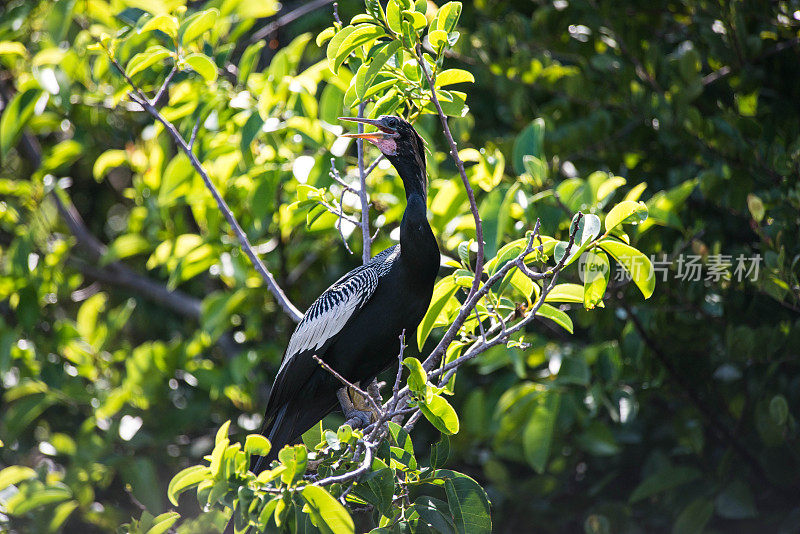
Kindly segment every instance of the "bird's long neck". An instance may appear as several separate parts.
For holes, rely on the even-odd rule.
[[[438,270],[439,256],[438,247],[432,231],[427,219],[427,179],[424,168],[420,165],[396,165],[399,174],[403,181],[407,200],[407,204],[400,227],[400,236],[401,252],[404,256],[404,260],[417,269],[425,269],[420,274],[428,274],[431,270],[433,278]]]

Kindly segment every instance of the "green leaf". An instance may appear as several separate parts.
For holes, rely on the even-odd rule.
[[[365,71],[363,77],[360,79],[357,78],[355,89],[356,95],[359,101],[363,101],[366,96],[367,92],[375,78],[392,55],[399,49],[401,45],[400,41],[395,40],[382,47],[373,57]],[[364,68],[363,64],[358,73]]]
[[[431,449],[430,464],[432,468],[437,469],[443,467],[447,462],[450,452],[450,440],[446,434],[441,434],[440,439],[437,443],[433,445]]]
[[[157,63],[161,63],[167,58],[173,55],[169,50],[159,45],[150,46],[146,51],[136,54],[128,63],[126,69],[127,76],[131,77]]]
[[[528,125],[515,139],[512,150],[512,163],[514,171],[518,175],[523,174],[526,170],[524,164],[523,157],[529,154],[544,161],[544,145],[545,123],[543,118],[537,118]]]
[[[420,349],[422,348],[439,316],[449,301],[453,298],[458,287],[455,283],[453,277],[448,276],[441,280],[435,285],[430,305],[425,315],[417,328],[417,342]]]
[[[538,285],[519,269],[514,266],[506,275],[498,288],[498,294],[502,294],[509,285],[515,289],[524,296],[528,303],[537,299],[533,296],[534,292],[538,295],[539,291]],[[470,286],[471,284],[471,276],[470,278]]]
[[[613,207],[606,217],[605,222],[606,232],[610,232],[614,228],[624,223],[637,225],[645,221],[648,215],[648,207],[641,201],[636,202],[627,200],[621,202]]]
[[[99,182],[110,169],[118,167],[126,163],[128,159],[127,154],[124,150],[111,149],[104,152],[96,159],[93,168],[93,177]]]
[[[195,465],[182,470],[173,477],[170,481],[167,492],[168,499],[174,506],[178,506],[178,496],[185,491],[195,486],[210,477],[211,473],[208,467],[200,465]]]
[[[0,473],[0,492],[9,486],[17,484],[25,480],[36,477],[36,472],[32,469],[28,467],[14,465],[3,469]]]
[[[375,20],[382,24],[385,22],[385,15],[383,9],[379,0],[365,0],[365,4],[366,10]]]
[[[64,502],[55,507],[53,514],[48,526],[51,532],[59,531],[64,523],[72,513],[79,505],[78,501],[72,500],[70,501]]]
[[[610,274],[610,266],[608,258],[604,252],[595,249],[584,254],[585,261],[581,264],[581,270],[584,283],[584,305],[586,309],[592,309],[602,302],[608,282]]]
[[[21,42],[11,41],[0,41],[0,56],[7,55],[18,55],[23,57],[27,57],[27,51],[25,47]]]
[[[185,20],[181,27],[180,35],[180,39],[183,44],[188,44],[194,41],[204,33],[214,27],[220,12],[215,8],[211,8],[194,14]]]
[[[485,264],[484,271],[488,272],[490,275],[495,273],[499,269],[507,262],[517,257],[525,248],[528,240],[525,238],[513,241],[505,245],[498,250],[497,255]]]
[[[388,426],[393,439],[398,447],[391,447],[391,462],[389,467],[396,468],[391,463],[395,463],[407,469],[403,470],[417,470],[418,464],[414,452],[413,444],[409,435],[399,424],[389,421]]]
[[[596,200],[599,202],[603,200],[610,195],[620,187],[626,184],[626,179],[615,175],[615,177],[609,179],[602,183],[597,190]]]
[[[101,259],[100,264],[105,265],[124,258],[144,253],[149,251],[151,246],[149,241],[139,234],[124,234],[115,239]]]
[[[335,33],[328,43],[326,50],[326,56],[330,66],[333,61],[339,48],[344,40],[355,30],[356,26],[347,26]]]
[[[408,385],[412,392],[422,398],[426,398],[429,391],[427,380],[427,374],[420,362],[417,358],[408,357],[403,360],[403,364],[409,369]]]
[[[575,226],[578,219],[578,213],[573,218],[570,227],[570,235],[575,234],[574,242],[569,252],[569,256],[563,265],[569,265],[579,258],[584,251],[589,247],[594,239],[600,234],[601,226],[600,220],[598,216],[591,214],[582,215],[576,229]],[[553,257],[556,262],[560,262],[567,252],[568,242],[561,241],[556,244],[553,253]]]
[[[244,451],[249,454],[261,456],[266,456],[271,449],[271,445],[268,439],[262,435],[256,434],[251,434],[246,437]]]
[[[217,68],[214,62],[206,55],[199,53],[194,53],[185,58],[186,63],[196,72],[202,76],[207,82],[212,82],[216,80],[218,75]]]
[[[450,517],[450,512],[448,503],[435,498],[423,495],[417,498],[411,508],[419,514],[421,521],[435,532],[441,534],[446,534],[455,533],[455,525]]]
[[[419,405],[423,414],[431,423],[435,427],[441,432],[447,434],[456,434],[459,430],[459,421],[457,413],[449,403],[442,396],[433,394],[430,403],[420,403]]]
[[[180,198],[186,195],[191,190],[191,182],[195,172],[190,160],[181,152],[171,159],[163,173],[162,179],[159,188],[157,199],[158,204],[165,207],[171,205]]]
[[[438,74],[436,78],[435,85],[437,88],[458,83],[474,83],[475,81],[474,77],[471,72],[459,69],[448,69]]]
[[[370,118],[375,118],[381,115],[390,114],[402,103],[403,99],[395,89],[391,89],[382,97],[377,101],[370,112]],[[369,96],[369,91],[366,95]]]
[[[281,463],[287,467],[286,471],[281,474],[281,478],[284,484],[291,485],[301,479],[306,470],[308,461],[308,452],[304,445],[298,445],[294,446],[286,446],[279,451],[278,457]]]
[[[36,104],[43,92],[37,87],[30,87],[17,93],[3,111],[2,118],[0,118],[0,157],[5,158],[12,146],[16,144],[22,131],[27,125],[34,113]]]
[[[451,1],[443,5],[439,10],[434,20],[431,25],[431,29],[442,30],[449,34],[449,33],[455,29],[461,13],[462,7],[461,2]]]
[[[714,509],[713,504],[710,499],[702,497],[694,500],[680,513],[672,529],[673,534],[701,534],[705,526],[712,517]]]
[[[566,330],[571,334],[573,333],[573,324],[569,316],[564,312],[550,305],[543,303],[537,312],[537,316],[541,316],[551,320]]]
[[[430,45],[435,51],[439,51],[442,47],[448,44],[448,37],[447,33],[443,30],[434,30],[428,33],[428,38]],[[437,86],[441,85],[437,83]]]
[[[386,467],[378,467],[377,469],[364,477],[354,488],[354,493],[366,501],[376,506],[381,514],[388,516],[392,511],[392,503],[395,487],[395,478],[393,469]],[[376,464],[372,467],[376,469]],[[379,466],[382,462],[377,463]]]
[[[782,394],[777,394],[769,401],[769,412],[771,420],[777,425],[783,425],[786,423],[789,413],[789,409],[787,400]]]
[[[36,485],[30,485],[25,487],[6,502],[6,513],[13,515],[24,515],[35,509],[68,500],[72,498],[72,492],[65,486],[53,486],[43,487]]]
[[[447,470],[439,470],[436,475],[445,478],[445,489],[450,510],[456,530],[460,534],[489,534],[492,530],[492,526],[489,503],[485,492],[475,480],[463,474]]]
[[[385,19],[386,17],[386,23],[394,34],[399,35],[402,33],[402,9],[398,0],[390,0],[387,4]]]
[[[556,391],[548,390],[538,395],[536,399],[536,405],[530,418],[525,426],[523,433],[523,450],[527,461],[537,473],[542,474],[545,470],[549,456],[561,397]]]
[[[748,486],[740,480],[735,480],[720,493],[715,500],[715,506],[717,514],[721,517],[728,519],[738,520],[758,517],[758,513],[755,504],[752,492]]]
[[[320,444],[323,440],[323,427],[321,419],[317,424],[312,427],[302,435],[302,440],[303,442],[309,450],[314,450],[316,446]]]
[[[693,481],[700,477],[701,473],[697,469],[681,466],[667,466],[650,475],[637,486],[632,493],[629,499],[629,503],[635,503],[648,498],[652,496],[678,487]]]
[[[578,284],[566,283],[555,285],[545,298],[545,302],[559,302],[582,303],[584,302],[584,287]]]
[[[148,534],[162,534],[168,531],[176,522],[181,516],[176,512],[166,512],[155,517],[153,521],[153,526],[145,532]]]
[[[751,193],[747,197],[747,201],[748,209],[751,215],[756,222],[760,223],[763,219],[765,215],[765,209],[763,203],[759,197]]]
[[[316,45],[321,48],[323,44],[332,38],[336,33],[336,27],[330,26],[318,34],[315,40]]]
[[[240,85],[246,86],[250,75],[256,67],[261,54],[261,51],[265,45],[265,41],[261,40],[248,46],[243,53],[239,61],[238,68],[237,80]]]
[[[642,293],[645,299],[648,299],[652,294],[655,288],[655,274],[651,261],[643,253],[628,245],[609,239],[604,239],[598,243],[600,247],[607,251],[612,257],[626,269],[634,282]]]
[[[354,523],[347,511],[341,504],[324,489],[319,486],[308,485],[303,488],[301,494],[306,503],[303,510],[309,513],[313,524],[324,533],[335,534],[340,534],[355,533]]]
[[[167,14],[160,14],[155,16],[146,22],[139,31],[141,33],[157,30],[161,31],[172,37],[176,37],[178,30],[178,22],[175,17]]]
[[[371,24],[361,24],[354,27],[354,31],[350,32],[341,43],[335,53],[331,69],[334,74],[338,74],[339,67],[347,58],[350,53],[358,47],[371,42],[386,34],[382,27]]]

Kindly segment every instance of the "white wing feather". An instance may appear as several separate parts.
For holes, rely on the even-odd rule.
[[[370,299],[378,284],[378,279],[389,271],[400,252],[400,245],[395,245],[376,255],[369,263],[354,270],[344,276],[328,289],[312,304],[295,330],[291,338],[279,370],[279,374],[296,355],[305,351],[319,349],[331,338],[340,332],[350,318]]]
[[[298,325],[290,340],[285,356],[280,366],[279,373],[295,355],[306,351],[318,349],[324,345],[326,341],[341,331],[347,322],[360,307],[371,297],[378,283],[378,273],[373,269],[364,269],[335,284],[319,297],[306,313],[303,319]]]

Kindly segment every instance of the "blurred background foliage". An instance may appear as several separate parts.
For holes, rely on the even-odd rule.
[[[460,372],[453,403],[461,417],[461,432],[452,438],[448,466],[476,478],[489,493],[497,532],[729,532],[796,531],[799,523],[798,391],[800,214],[799,50],[800,2],[616,2],[553,0],[466,3],[458,25],[461,37],[444,64],[473,73],[464,115],[450,122],[479,194],[489,257],[517,230],[541,217],[544,234],[565,237],[572,211],[597,211],[624,198],[646,200],[651,218],[630,235],[643,252],[675,260],[646,303],[633,284],[612,282],[602,309],[586,312],[581,304],[563,305],[575,322],[574,336],[538,322],[526,338],[532,348],[493,349]],[[216,429],[228,418],[241,436],[258,429],[266,393],[293,325],[266,291],[197,176],[157,125],[128,105],[113,66],[86,49],[99,33],[133,25],[143,10],[169,10],[182,3],[141,0],[8,1],[0,9],[0,372],[2,387],[0,431],[0,476],[0,527],[31,531],[109,532],[146,508],[155,515],[169,509],[165,488],[171,476],[212,450]],[[196,52],[212,56],[218,72],[199,63],[176,75],[159,105],[187,138],[201,118],[196,144],[208,171],[279,283],[301,309],[359,260],[359,232],[342,227],[355,256],[346,252],[331,215],[315,216],[300,204],[312,185],[357,214],[357,198],[342,197],[329,176],[330,158],[352,175],[354,161],[334,127],[347,86],[329,71],[324,51],[313,39],[332,23],[332,7],[323,2],[303,16],[281,18],[304,4],[214,0],[190,3],[189,10],[217,7],[221,15]],[[429,142],[430,210],[443,253],[456,258],[458,245],[473,236],[465,198],[435,121],[423,115],[416,124]],[[377,251],[389,245],[402,213],[402,183],[383,165],[370,178]],[[757,280],[705,279],[717,255],[761,257]],[[700,256],[701,280],[681,279],[679,255]],[[413,432],[417,451],[426,451],[437,432],[422,424]],[[163,79],[144,67],[133,79],[154,92]],[[342,2],[338,12],[344,22],[364,10],[361,2]],[[145,32],[125,42],[132,50],[157,37]],[[210,517],[181,525],[181,532],[201,532]],[[179,510],[185,518],[200,514],[188,498]],[[115,52],[127,65],[133,54],[123,48]],[[558,395],[540,394],[546,381]]]

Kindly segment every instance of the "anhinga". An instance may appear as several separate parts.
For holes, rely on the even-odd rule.
[[[269,396],[262,433],[270,440],[272,447],[270,456],[259,459],[254,468],[255,473],[262,471],[284,445],[294,443],[303,433],[336,408],[338,397],[349,417],[354,409],[339,381],[313,359],[314,354],[352,383],[367,384],[396,359],[400,346],[399,338],[403,331],[412,336],[428,308],[440,262],[439,250],[427,218],[427,184],[424,143],[409,122],[394,116],[382,116],[378,119],[346,118],[340,119],[376,126],[378,132],[344,135],[367,140],[377,146],[395,168],[404,184],[407,203],[400,227],[400,242],[376,255],[369,262],[350,271],[333,284],[311,305],[292,335]]]

